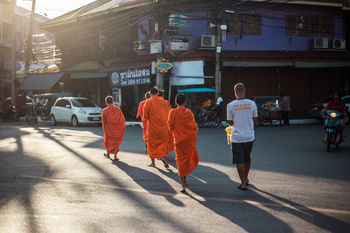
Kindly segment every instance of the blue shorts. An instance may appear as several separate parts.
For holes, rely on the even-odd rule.
[[[251,159],[250,155],[252,150],[253,144],[253,140],[252,142],[240,143],[232,143],[232,154],[233,156],[232,163],[235,164],[251,163]]]

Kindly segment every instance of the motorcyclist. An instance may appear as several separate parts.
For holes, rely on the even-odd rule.
[[[342,114],[338,120],[338,125],[341,138],[342,142],[343,140],[343,134],[345,122],[344,119],[347,115],[346,108],[344,101],[342,101],[339,93],[338,92],[334,92],[332,96],[332,98],[328,103],[324,110],[324,111],[331,110],[340,112]]]

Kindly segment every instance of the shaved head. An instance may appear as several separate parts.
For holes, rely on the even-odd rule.
[[[234,91],[237,98],[245,98],[246,90],[246,88],[244,84],[242,83],[237,83],[234,87]]]
[[[114,101],[112,96],[107,96],[105,99],[106,104],[108,105],[109,104],[113,104],[113,100]]]

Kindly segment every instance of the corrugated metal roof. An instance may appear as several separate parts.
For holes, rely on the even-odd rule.
[[[63,77],[64,73],[65,72],[62,72],[58,73],[54,73],[34,74],[30,74],[27,78],[21,85],[18,89],[18,90],[27,91],[48,90],[49,90]]]
[[[87,14],[92,14],[104,11],[113,9],[119,7],[119,4],[125,0],[112,0],[108,2],[87,12],[80,15],[82,16],[89,15]]]
[[[99,70],[100,66],[98,62],[94,61],[84,61],[74,66],[64,70],[65,71],[73,72],[88,71],[92,71]]]
[[[49,21],[41,25],[42,28],[47,30],[51,28],[75,22],[79,19],[80,20],[98,16],[109,13],[112,13],[125,10],[142,6],[148,4],[148,0],[97,0],[99,1],[93,2],[73,11],[67,13],[63,15]]]
[[[62,15],[50,20],[40,26],[43,28],[49,28],[58,24],[63,23],[69,20],[70,19],[78,17],[79,15],[91,10],[105,3],[111,1],[109,0],[99,0],[83,6],[79,8]]]

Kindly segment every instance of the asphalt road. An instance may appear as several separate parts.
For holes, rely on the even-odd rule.
[[[37,127],[28,127],[23,123],[0,123],[0,233],[27,232],[167,232],[274,232],[350,232],[350,136],[342,146],[327,153],[322,142],[322,129],[321,125],[293,126],[286,128],[277,126],[257,128],[257,137],[252,154],[251,187],[246,193],[237,189],[239,179],[235,169],[231,163],[231,155],[223,129],[200,129],[197,144],[201,162],[198,167],[188,178],[189,187],[187,195],[179,192],[180,185],[173,153],[169,156],[169,161],[172,166],[167,171],[158,160],[156,169],[147,167],[149,160],[144,151],[141,128],[128,127],[121,148],[120,156],[121,161],[115,163],[103,157],[102,139],[102,130],[98,127],[80,127],[60,126],[50,127],[44,124]],[[346,134],[350,135],[350,127],[346,127]]]

